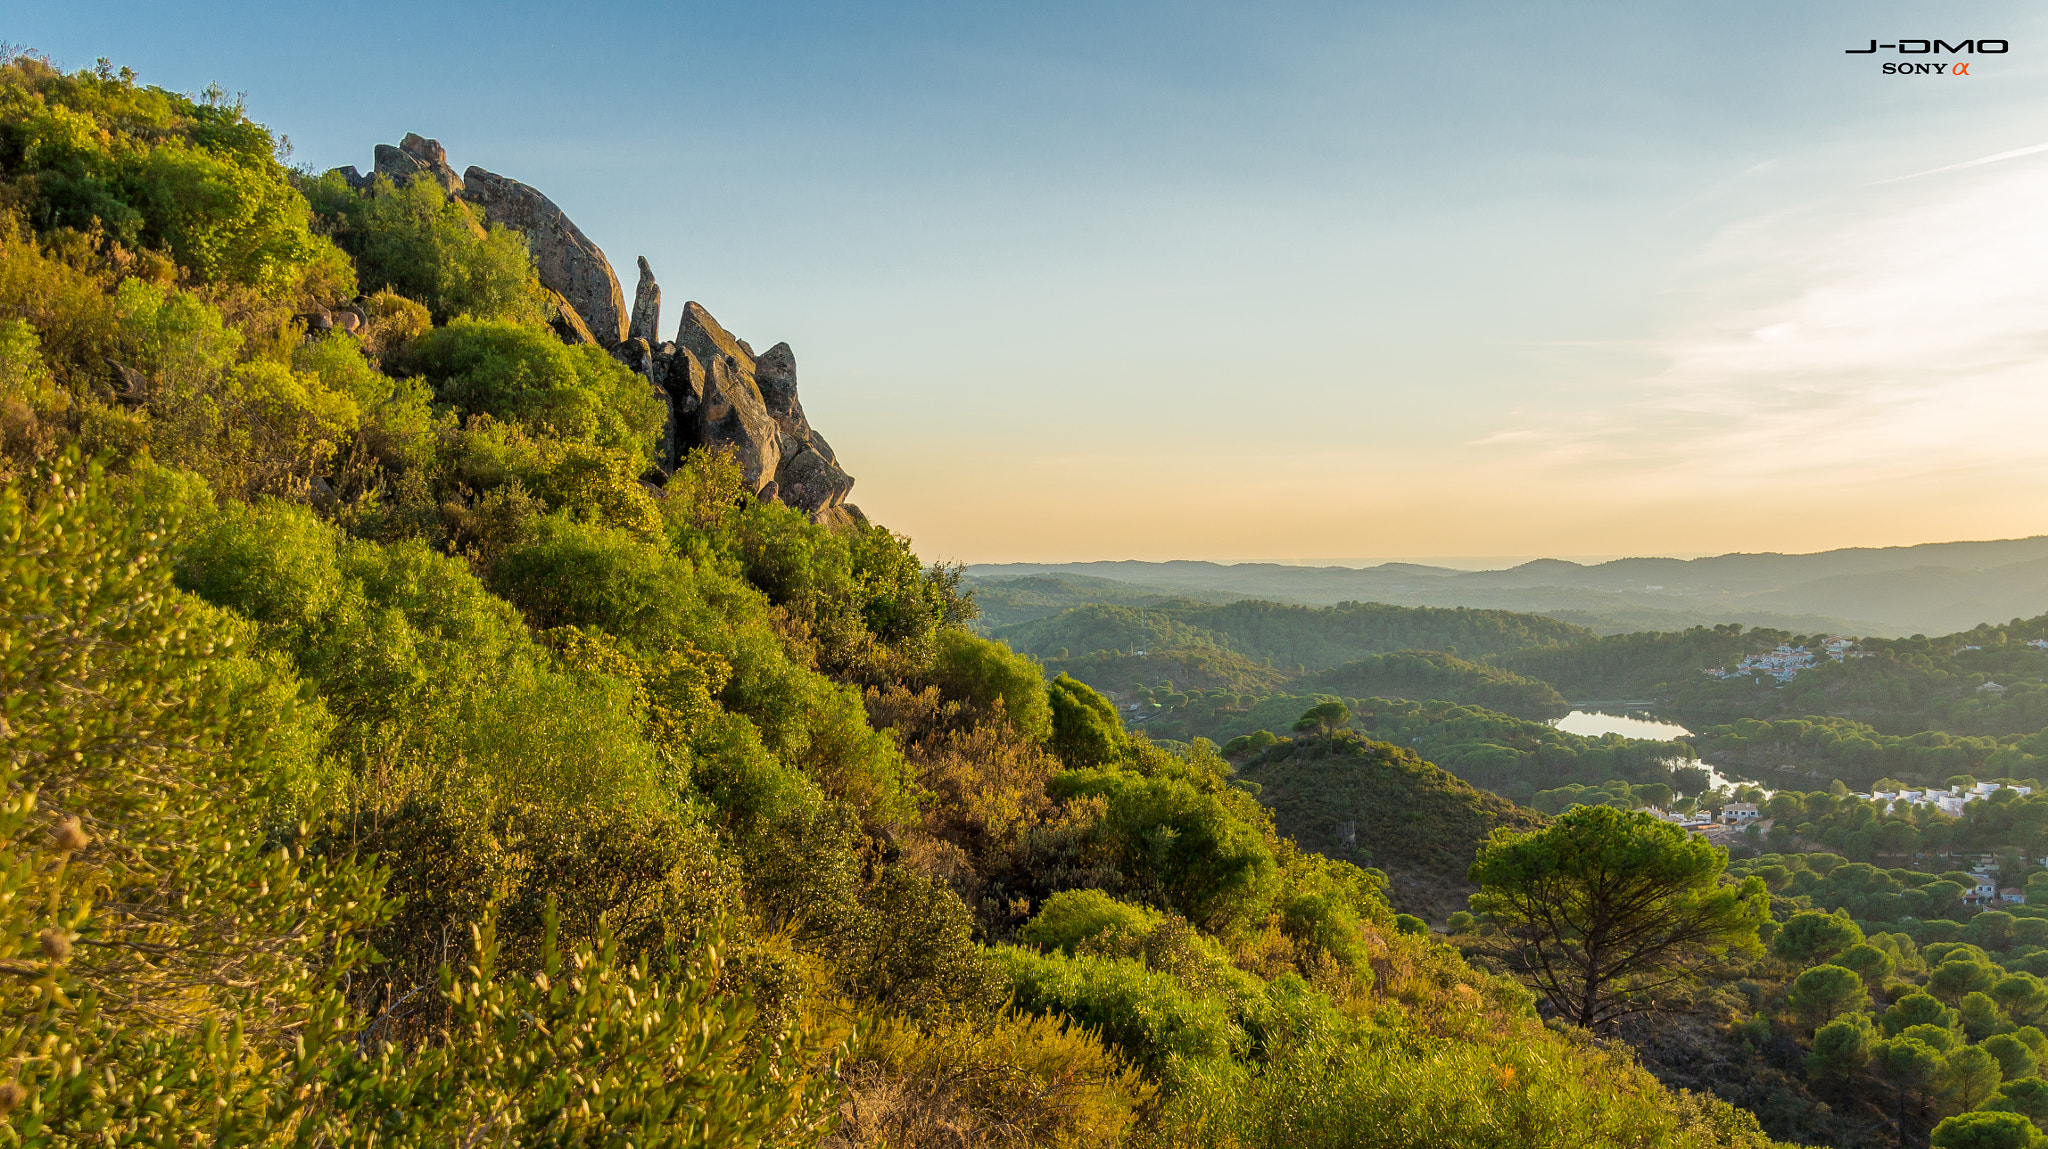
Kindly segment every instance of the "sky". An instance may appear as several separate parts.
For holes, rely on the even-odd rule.
[[[1301,562],[1795,551],[2048,534],[2048,8],[2006,0],[1667,3],[1017,4],[125,4],[0,2],[0,36],[78,69],[103,56],[168,89],[246,91],[249,113],[291,139],[295,164],[369,168],[373,146],[413,131],[441,140],[458,170],[474,163],[541,188],[605,249],[631,295],[635,256],[648,257],[674,320],[693,298],[754,346],[793,345],[805,410],[858,482],[852,500],[931,559],[973,562],[1158,559]],[[1883,75],[1882,64],[1916,57],[1844,50],[1908,37],[2003,38],[2008,53],[1972,55],[1969,75]]]

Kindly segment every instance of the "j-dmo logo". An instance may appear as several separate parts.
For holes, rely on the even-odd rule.
[[[1985,54],[1990,56],[2009,52],[2009,42],[2004,39],[1965,39],[1953,42],[1924,39],[1902,39],[1894,43],[1881,44],[1872,38],[1866,48],[1845,50],[1845,54],[1873,54],[1885,49],[1909,56]],[[1882,70],[1884,74],[1919,75],[1940,74],[1958,76],[1969,75],[1972,61],[1953,60],[1949,61],[1901,61],[1884,63]]]

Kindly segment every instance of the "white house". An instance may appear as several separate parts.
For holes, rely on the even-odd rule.
[[[1746,825],[1757,820],[1761,815],[1755,803],[1741,802],[1730,804],[1723,808],[1720,819],[1724,824],[1735,825]]]
[[[2025,890],[2018,888],[2006,888],[1999,891],[1999,900],[2006,903],[2023,904],[2026,899]]]

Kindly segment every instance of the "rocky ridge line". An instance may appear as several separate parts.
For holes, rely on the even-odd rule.
[[[525,234],[539,283],[550,293],[551,325],[567,343],[600,345],[649,382],[667,408],[667,422],[658,455],[658,468],[666,476],[691,449],[729,447],[742,468],[748,487],[758,498],[789,504],[823,526],[865,526],[867,518],[846,499],[854,483],[824,438],[811,427],[798,397],[794,352],[783,342],[757,356],[746,342],[727,332],[700,303],[685,302],[673,340],[659,341],[661,290],[645,257],[638,258],[639,278],[630,310],[608,258],[550,199],[533,187],[473,165],[457,176],[439,142],[408,132],[399,145],[377,144],[371,177],[350,166],[335,170],[355,189],[368,192],[379,175],[401,187],[420,177],[434,181],[452,196],[479,207],[488,223],[513,228]]]

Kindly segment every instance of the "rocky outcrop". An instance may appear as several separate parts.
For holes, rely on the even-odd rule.
[[[459,194],[464,190],[464,182],[447,162],[445,150],[438,141],[424,138],[415,133],[408,133],[398,146],[378,144],[374,153],[374,172],[389,177],[396,186],[406,186],[412,179],[424,176],[440,184],[450,195]]]
[[[334,169],[356,191],[368,191],[379,174],[401,187],[418,178],[431,178],[449,193],[481,208],[487,222],[516,229],[525,234],[539,281],[552,294],[547,303],[549,323],[567,340],[613,347],[628,338],[628,314],[619,282],[603,252],[550,199],[532,187],[472,165],[458,177],[440,142],[408,132],[399,145],[376,144],[372,176],[364,177],[352,167]],[[651,328],[642,337],[654,340]]]
[[[628,328],[627,339],[645,339],[651,346],[659,341],[660,290],[646,259],[638,256],[639,277]]]
[[[766,407],[781,433],[783,456],[776,472],[782,501],[810,510],[843,506],[854,480],[841,469],[827,441],[810,426],[797,393],[796,368],[793,352],[786,343],[778,343],[756,360],[756,379]]]
[[[781,501],[830,526],[866,521],[846,500],[854,481],[839,465],[828,443],[810,427],[798,397],[794,354],[786,344],[778,344],[758,359],[746,343],[728,332],[694,300],[684,306],[673,349],[664,360],[662,382],[670,401],[676,458],[697,446],[730,447],[743,470],[749,487],[761,498]]]
[[[541,285],[560,294],[600,342],[609,348],[627,338],[628,317],[621,287],[605,255],[551,200],[534,188],[473,165],[464,171],[464,199],[481,207],[490,222],[524,232]]]
[[[673,342],[660,342],[660,288],[645,257],[638,258],[639,279],[629,312],[618,280],[602,251],[545,195],[523,183],[471,165],[458,178],[439,142],[408,133],[399,145],[377,145],[374,172],[399,185],[430,177],[453,195],[479,207],[490,222],[525,234],[550,325],[565,342],[601,346],[654,387],[667,407],[667,420],[657,459],[662,472],[672,472],[693,448],[730,449],[741,468],[748,490],[763,501],[778,501],[799,509],[821,524],[838,527],[866,523],[858,509],[845,501],[853,485],[828,443],[811,427],[798,396],[795,355],[785,342],[757,356],[750,345],[724,329],[698,302],[685,303]],[[336,170],[353,188],[367,192],[375,179],[348,168]]]

